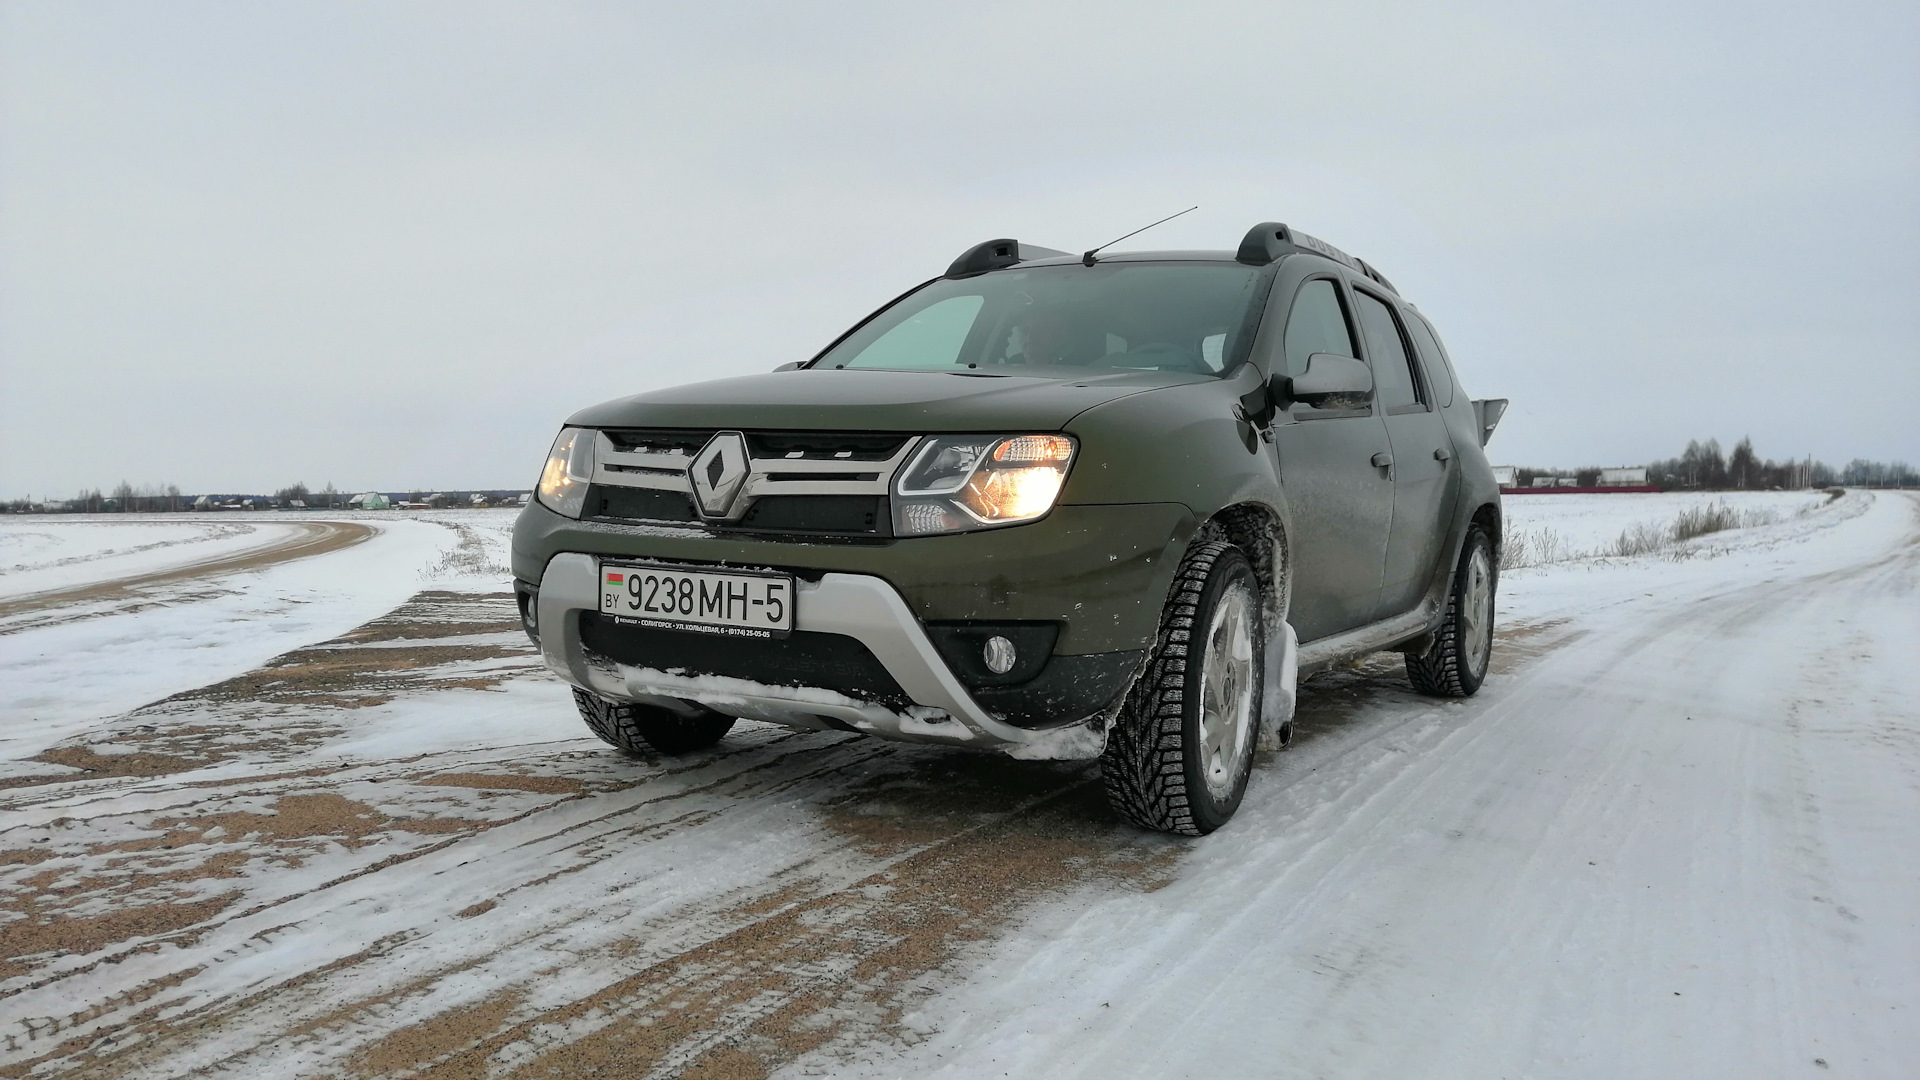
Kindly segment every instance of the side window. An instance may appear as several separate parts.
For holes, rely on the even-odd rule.
[[[1419,404],[1420,399],[1404,340],[1395,314],[1384,302],[1363,292],[1356,293],[1359,318],[1374,373],[1379,404],[1387,411]]]
[[[848,363],[856,367],[910,369],[942,368],[959,364],[961,351],[984,301],[981,295],[960,295],[941,300],[895,326],[870,344]]]
[[[1427,384],[1434,388],[1434,395],[1442,408],[1453,405],[1454,387],[1450,363],[1434,331],[1423,315],[1414,313],[1407,323],[1428,379]]]
[[[1314,279],[1303,284],[1297,292],[1287,322],[1284,341],[1286,374],[1294,377],[1305,371],[1309,357],[1315,353],[1332,353],[1352,357],[1358,356],[1350,334],[1348,321],[1335,283],[1326,279]]]

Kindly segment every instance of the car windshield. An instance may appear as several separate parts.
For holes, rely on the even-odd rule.
[[[871,320],[821,357],[814,367],[941,371],[1083,379],[1090,369],[1136,369],[1217,374],[1235,365],[1244,354],[1258,308],[1254,301],[1262,270],[1234,263],[1118,263],[1008,269],[959,280],[940,279],[909,295]]]

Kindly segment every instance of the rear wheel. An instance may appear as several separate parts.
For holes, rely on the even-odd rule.
[[[1260,723],[1265,640],[1261,586],[1243,552],[1227,543],[1208,542],[1197,545],[1183,561],[1162,619],[1159,638],[1147,668],[1132,690],[1112,731],[1101,764],[1108,800],[1117,813],[1145,829],[1203,836],[1224,824],[1238,808],[1248,782]]]
[[[693,715],[684,715],[661,707],[609,701],[575,687],[574,697],[582,718],[593,733],[611,746],[636,754],[655,752],[670,755],[684,754],[712,746],[728,732],[735,722],[734,718],[702,709]]]
[[[1447,610],[1427,650],[1421,654],[1407,653],[1406,668],[1411,683],[1420,693],[1445,697],[1468,697],[1480,689],[1489,667],[1493,631],[1497,577],[1491,541],[1479,524],[1470,527],[1449,595]]]

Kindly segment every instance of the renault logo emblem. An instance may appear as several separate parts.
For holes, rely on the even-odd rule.
[[[750,472],[746,442],[743,434],[736,431],[724,431],[715,434],[694,458],[689,467],[689,475],[702,515],[711,518],[730,518]]]

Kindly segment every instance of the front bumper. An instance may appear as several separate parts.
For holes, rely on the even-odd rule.
[[[523,510],[515,528],[512,555],[514,575],[524,582],[539,583],[553,558],[572,551],[609,559],[791,571],[809,579],[825,572],[875,576],[894,588],[920,622],[1052,622],[1061,625],[1055,655],[1101,654],[1150,648],[1174,573],[1198,523],[1186,507],[1175,503],[1062,505],[1038,522],[979,532],[856,544],[719,534],[698,526],[625,525],[567,519],[535,502]]]
[[[882,578],[867,574],[828,572],[813,581],[795,580],[794,630],[851,637],[871,652],[913,703],[898,709],[818,687],[769,685],[742,679],[680,673],[621,663],[592,653],[582,641],[582,613],[597,612],[599,603],[598,561],[591,555],[562,552],[547,562],[536,598],[540,648],[545,664],[566,681],[606,698],[674,707],[687,700],[724,714],[809,729],[851,729],[894,739],[1003,750],[1017,757],[1072,758],[1097,756],[1104,745],[1103,717],[1039,731],[1007,724],[982,707],[950,669],[899,591]]]

